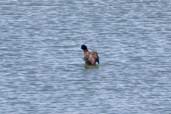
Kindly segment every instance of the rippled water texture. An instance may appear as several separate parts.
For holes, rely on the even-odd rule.
[[[0,113],[3,114],[171,114],[171,0],[0,0]],[[80,49],[80,44],[87,44],[90,49],[99,51],[101,65],[95,67],[85,67],[82,57],[82,52]]]

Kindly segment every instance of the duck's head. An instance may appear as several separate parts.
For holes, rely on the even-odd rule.
[[[87,46],[83,44],[82,46],[81,44],[81,48],[83,51],[87,51],[88,50]]]

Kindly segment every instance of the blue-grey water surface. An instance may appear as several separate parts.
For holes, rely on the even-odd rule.
[[[171,0],[0,0],[0,114],[171,114]],[[86,44],[92,50],[98,50],[100,57],[100,65],[96,67],[90,68],[85,67],[80,46],[82,44]]]

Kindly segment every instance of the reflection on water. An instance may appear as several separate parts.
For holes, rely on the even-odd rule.
[[[87,64],[84,65],[85,69],[98,69],[99,67],[99,65],[85,65]]]
[[[0,91],[0,113],[5,114],[80,114],[167,114],[171,113],[171,82],[171,69],[171,42],[170,38],[171,34],[171,9],[171,0],[159,0],[155,1],[147,0],[128,0],[124,1],[98,0],[88,0],[84,1],[80,0],[71,1],[53,0],[20,0],[8,1],[2,0],[0,3]],[[84,65],[82,51],[79,46],[86,43],[91,49],[99,52],[101,63],[96,66],[88,66]]]

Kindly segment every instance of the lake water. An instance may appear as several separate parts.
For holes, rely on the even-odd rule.
[[[0,3],[0,113],[3,114],[171,114],[171,0],[77,0],[1,0]],[[84,64],[82,53],[79,45],[86,44],[90,49],[98,51],[100,56],[100,65],[96,67],[87,68]]]

